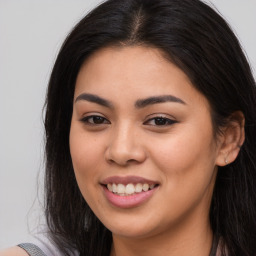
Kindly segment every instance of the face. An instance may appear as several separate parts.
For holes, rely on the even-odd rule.
[[[105,226],[112,231],[113,235],[128,237],[145,237],[172,231],[182,226],[186,223],[190,223],[195,226],[204,221],[208,223],[209,208],[217,170],[216,162],[219,152],[219,147],[214,137],[209,104],[205,97],[194,88],[186,75],[177,67],[165,59],[160,51],[156,49],[143,47],[124,47],[120,48],[106,48],[98,51],[87,60],[81,68],[77,78],[74,97],[73,113],[70,134],[70,150],[77,182],[83,196],[93,211]]]

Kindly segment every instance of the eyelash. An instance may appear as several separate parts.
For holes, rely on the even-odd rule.
[[[172,119],[160,116],[156,116],[147,120],[143,123],[143,125],[160,126],[161,126],[163,127],[172,125],[178,122]],[[95,125],[110,124],[110,121],[105,118],[101,116],[95,115],[89,115],[91,116],[87,116],[81,119],[82,122],[91,125]],[[153,120],[154,124],[151,123]],[[159,122],[158,124],[156,123]]]
[[[155,116],[157,117],[154,117],[144,122],[143,124],[155,126],[168,126],[172,125],[178,121],[172,120],[172,119],[160,116]],[[150,124],[153,120],[154,124]],[[156,123],[159,122],[158,124]]]
[[[91,125],[95,125],[110,124],[110,122],[105,118],[101,116],[97,115],[91,115],[89,116],[84,117],[80,120],[84,123]],[[99,121],[103,121],[104,122],[96,123]],[[93,120],[93,122],[90,122],[90,120]]]

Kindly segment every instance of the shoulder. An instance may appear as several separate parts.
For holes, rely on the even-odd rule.
[[[17,246],[16,246],[2,250],[0,250],[0,256],[28,256],[28,254],[21,248]]]
[[[15,246],[11,248],[9,248],[5,250],[0,250],[0,256],[20,256],[37,255],[58,256],[64,255],[61,251],[51,238],[51,234],[46,226],[40,226],[34,236],[34,237],[31,241],[19,244],[19,246]],[[69,251],[70,255],[74,256],[78,256],[80,254],[74,249],[69,247]]]

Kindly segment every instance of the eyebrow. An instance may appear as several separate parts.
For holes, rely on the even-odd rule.
[[[158,96],[154,96],[143,99],[140,99],[135,102],[135,107],[138,108],[143,108],[147,106],[160,103],[171,102],[183,104],[185,105],[186,103],[181,99],[172,95],[162,95]],[[82,100],[83,100],[91,102],[104,106],[104,107],[113,108],[113,106],[111,102],[94,94],[82,93],[75,99],[75,102]]]
[[[155,96],[144,99],[137,100],[135,104],[135,107],[138,108],[143,108],[149,105],[158,104],[158,103],[173,102],[182,104],[186,105],[186,103],[181,99],[172,95],[162,95],[160,96]]]
[[[83,100],[91,102],[96,103],[105,107],[112,108],[112,104],[107,100],[100,97],[96,95],[92,94],[82,93],[84,94],[80,94],[76,99],[75,102],[82,100]]]

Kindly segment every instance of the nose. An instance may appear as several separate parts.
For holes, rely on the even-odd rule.
[[[139,138],[139,134],[130,127],[126,126],[126,127],[122,126],[114,131],[112,131],[112,135],[109,141],[105,154],[106,160],[111,163],[114,163],[121,166],[125,166],[134,163],[141,163],[145,161],[146,155],[141,136]]]

